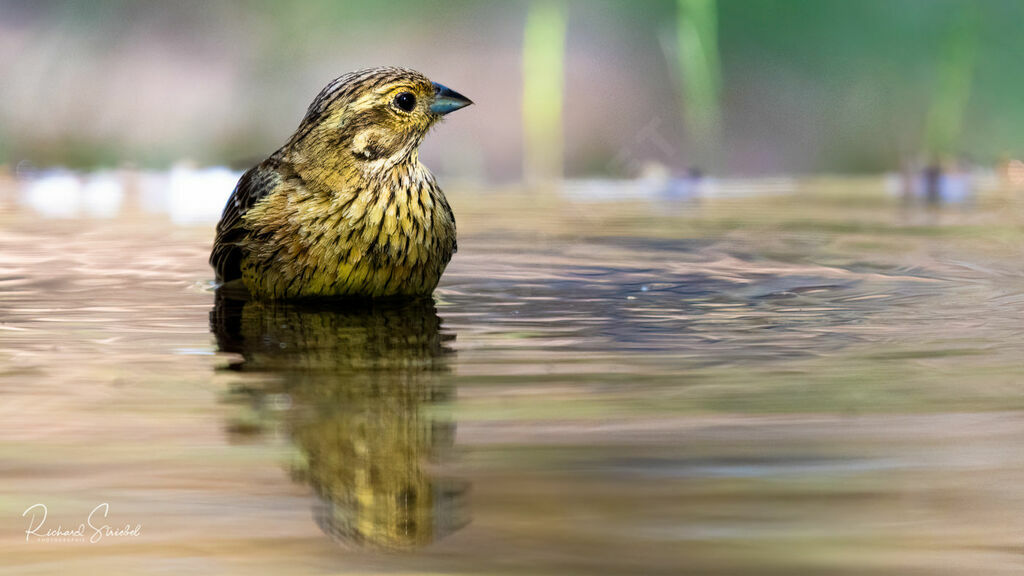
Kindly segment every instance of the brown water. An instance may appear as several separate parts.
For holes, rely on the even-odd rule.
[[[13,574],[865,574],[1018,574],[1024,563],[1024,295],[1022,211],[1011,191],[983,190],[973,204],[927,208],[889,197],[880,180],[796,182],[769,195],[688,201],[665,199],[596,202],[544,192],[453,190],[461,247],[432,302],[371,307],[263,305],[233,301],[212,291],[206,261],[213,222],[180,225],[145,207],[131,184],[117,207],[97,216],[44,217],[19,200],[27,183],[5,182],[0,203],[0,571]],[[56,536],[26,535],[36,503],[47,506],[45,528],[77,528],[100,503],[93,525],[140,527],[134,535]]]

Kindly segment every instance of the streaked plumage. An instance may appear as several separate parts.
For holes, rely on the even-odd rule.
[[[375,68],[347,74],[330,83],[314,100],[295,134],[282,148],[242,176],[222,215],[210,260],[220,283],[241,281],[252,296],[263,299],[420,296],[431,294],[456,249],[455,221],[450,206],[431,173],[418,160],[418,147],[427,131],[443,114],[470,104],[469,100],[411,70],[399,68]]]

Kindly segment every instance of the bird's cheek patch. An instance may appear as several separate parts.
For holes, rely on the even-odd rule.
[[[354,155],[359,158],[365,160],[376,160],[391,154],[391,144],[387,135],[378,129],[370,128],[362,131],[355,135],[353,139],[351,148]]]

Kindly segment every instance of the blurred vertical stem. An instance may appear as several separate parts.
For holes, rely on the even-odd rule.
[[[567,9],[563,0],[533,0],[529,6],[524,32],[523,51],[523,74],[524,176],[526,180],[535,182],[561,178],[563,169],[563,140],[562,123],[564,80],[565,42],[567,23]]]
[[[717,0],[677,0],[677,6],[675,58],[676,72],[675,77],[681,100],[681,106],[691,142],[690,149],[695,161],[694,167],[706,170],[712,169],[719,146],[721,71],[718,41],[718,13]]]
[[[942,41],[940,58],[936,65],[934,86],[926,123],[926,147],[930,162],[937,162],[953,154],[963,126],[963,122],[971,92],[977,52],[979,19],[976,5],[968,2],[963,4],[959,13],[955,15]]]

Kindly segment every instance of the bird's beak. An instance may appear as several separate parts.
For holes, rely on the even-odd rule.
[[[470,99],[438,83],[434,82],[435,94],[433,101],[430,106],[430,112],[440,115],[444,115],[467,106],[473,103]]]

